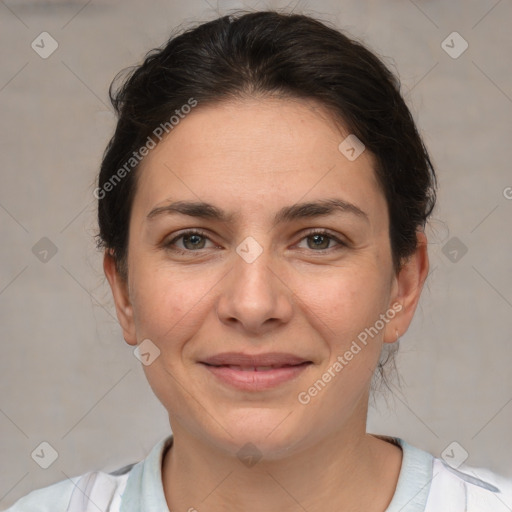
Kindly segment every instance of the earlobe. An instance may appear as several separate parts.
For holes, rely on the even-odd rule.
[[[387,326],[384,338],[384,342],[389,343],[393,343],[408,330],[418,303],[420,298],[424,283],[428,274],[429,264],[427,244],[427,239],[424,231],[417,231],[417,247],[415,253],[409,257],[402,267],[398,274],[394,279],[391,306],[398,304],[402,305],[399,311],[394,318]]]
[[[126,280],[120,275],[114,257],[108,248],[104,253],[103,266],[105,275],[110,285],[115,304],[117,317],[123,331],[123,335],[126,342],[131,345],[137,345],[137,341],[133,316],[133,309],[129,294]]]

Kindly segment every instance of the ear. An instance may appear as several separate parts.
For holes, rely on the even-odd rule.
[[[104,253],[103,265],[104,271],[111,288],[116,308],[117,317],[123,331],[123,335],[126,342],[131,345],[137,345],[132,305],[130,300],[128,286],[126,281],[120,274],[117,268],[114,257],[108,249]]]
[[[429,268],[429,264],[426,234],[422,231],[417,231],[417,236],[418,244],[415,253],[409,257],[402,267],[398,274],[393,277],[391,300],[389,306],[390,309],[399,310],[393,318],[386,326],[384,338],[384,343],[393,343],[401,336],[407,331],[414,315]]]

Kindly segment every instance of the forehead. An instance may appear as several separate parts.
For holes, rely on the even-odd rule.
[[[170,200],[186,199],[217,204],[230,211],[245,209],[259,211],[264,203],[270,210],[276,210],[284,204],[335,196],[357,204],[370,215],[381,217],[385,202],[374,172],[375,158],[366,150],[352,162],[340,151],[339,144],[351,134],[328,113],[324,107],[312,101],[269,98],[261,99],[251,99],[205,105],[200,104],[177,125],[144,159],[138,171],[138,182],[134,205],[134,213],[147,215],[151,209]]]

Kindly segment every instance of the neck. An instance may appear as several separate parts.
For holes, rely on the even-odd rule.
[[[185,511],[217,512],[223,510],[242,510],[249,512],[274,511],[290,512],[300,510],[311,512],[331,512],[365,510],[369,512],[384,512],[392,499],[401,467],[402,453],[400,448],[365,432],[341,431],[323,437],[306,448],[280,459],[268,460],[263,459],[249,467],[213,446],[193,436],[186,430],[176,426],[173,430],[173,444],[164,456],[162,468],[163,487],[170,512]]]

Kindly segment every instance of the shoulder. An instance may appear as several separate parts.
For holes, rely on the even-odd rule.
[[[4,512],[85,512],[102,510],[100,512],[119,512],[122,507],[127,510],[148,510],[150,505],[154,508],[156,502],[159,510],[165,510],[166,504],[162,483],[161,474],[162,458],[165,451],[173,442],[172,433],[158,442],[152,449],[146,458],[136,463],[130,464],[112,472],[91,471],[80,476],[65,480],[44,488],[33,491],[20,499]]]
[[[487,469],[469,466],[464,464],[450,464],[441,458],[436,457],[430,453],[407,443],[402,438],[389,438],[403,449],[403,462],[395,494],[387,512],[412,510],[426,512],[452,511],[457,512],[512,512],[512,479],[495,473]]]
[[[135,464],[131,464],[111,473],[92,471],[79,476],[58,482],[54,484],[31,492],[14,503],[6,512],[81,512],[88,510],[87,505],[91,500],[101,510],[107,512],[118,510],[121,499],[130,471]]]
[[[6,512],[55,512],[66,511],[73,489],[80,477],[76,477],[69,480],[61,481],[50,486],[35,490],[24,496],[14,503]]]
[[[464,505],[467,512],[510,512],[512,508],[512,480],[484,468],[479,468],[465,465],[455,468],[449,465],[442,459],[435,458],[433,464],[433,473],[427,508],[425,512],[438,511],[449,505],[457,506]]]

